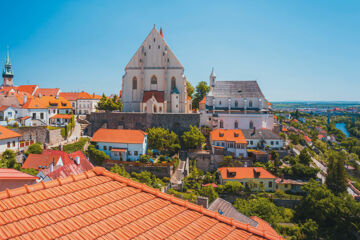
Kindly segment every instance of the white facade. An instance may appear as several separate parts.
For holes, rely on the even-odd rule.
[[[1,112],[0,113],[0,121],[4,121],[17,119],[16,118],[16,113],[15,109],[10,106]]]
[[[0,141],[0,153],[2,153],[7,149],[15,151],[15,152],[19,150],[19,137],[14,138],[2,139]]]
[[[283,147],[284,145],[284,141],[281,139],[268,139],[264,140],[260,139],[247,139],[248,144],[248,148],[257,148],[258,144],[264,143],[262,144],[265,146],[269,146],[271,150],[272,149],[278,149]]]
[[[229,152],[234,153],[235,157],[242,157],[246,158],[247,156],[247,149],[246,144],[241,144],[233,142],[221,141],[212,141],[211,144],[213,154],[215,151],[216,146],[221,147],[222,147]]]
[[[73,109],[75,109],[75,112],[76,114],[80,115],[89,114],[92,112],[96,112],[97,103],[101,100],[99,99],[77,99],[75,103],[73,104],[72,102]],[[75,108],[73,107],[75,106]]]
[[[155,27],[152,30],[125,68],[125,73],[122,79],[122,101],[124,105],[123,112],[138,112],[145,111],[142,103],[144,95],[144,91],[158,91],[163,92],[164,97],[163,102],[164,105],[163,112],[175,112],[188,113],[190,108],[188,105],[192,103],[188,101],[186,87],[186,79],[184,75],[184,68],[164,40],[163,36],[160,34]],[[175,87],[179,93],[178,102],[178,109],[174,108],[172,102],[171,94]],[[151,110],[147,108],[146,112],[153,112],[153,107]]]

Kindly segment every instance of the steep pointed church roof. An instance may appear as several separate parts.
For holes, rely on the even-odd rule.
[[[127,65],[125,69],[138,69],[143,66],[144,68],[151,67],[151,68],[164,67],[165,62],[168,68],[184,68],[173,52],[165,41],[161,33],[157,30],[155,26],[154,27],[145,39],[141,45],[131,59]]]

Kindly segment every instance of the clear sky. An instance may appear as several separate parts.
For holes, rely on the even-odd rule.
[[[304,0],[205,1],[198,0],[182,1],[110,1],[106,0],[60,1],[1,1],[0,27],[0,61],[2,69],[5,59],[6,45],[10,46],[11,59],[15,73],[14,84],[38,84],[42,87],[60,87],[62,91],[85,91],[108,94],[118,93],[121,87],[121,81],[125,66],[155,24],[163,29],[165,39],[185,68],[185,76],[194,85],[203,80],[208,81],[212,66],[216,69],[217,80],[257,80],[264,94],[270,101],[293,100],[337,100],[360,101],[360,1]]]

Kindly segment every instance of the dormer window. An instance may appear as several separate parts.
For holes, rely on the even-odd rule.
[[[239,134],[238,133],[234,133],[234,137],[239,137]]]
[[[219,137],[224,137],[224,133],[220,132],[219,133]]]

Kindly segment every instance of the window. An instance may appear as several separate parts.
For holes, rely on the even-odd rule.
[[[239,128],[238,127],[238,121],[235,121],[234,126],[235,129]]]
[[[157,84],[157,79],[155,75],[153,75],[151,79],[151,84]]]
[[[219,101],[219,105],[223,104],[221,103],[223,102]]]
[[[285,184],[285,188],[288,188],[288,184]]]
[[[36,119],[36,113],[33,113],[32,116],[33,119]]]
[[[224,128],[224,125],[223,120],[220,120],[220,128]]]
[[[105,146],[104,145],[103,150],[107,150],[107,146]]]
[[[7,145],[8,148],[10,148],[10,144],[12,143],[8,142]]]
[[[95,149],[99,149],[99,146],[98,145],[94,146],[97,148]]]
[[[168,64],[169,62],[169,57],[167,60]]]
[[[43,119],[44,119],[44,113],[40,113],[40,118]]]
[[[249,108],[252,108],[253,107],[253,103],[251,99],[249,102]]]
[[[234,105],[235,103],[235,107],[238,107],[238,101],[236,99]]]
[[[158,49],[160,49],[160,45],[158,45]]]
[[[162,107],[159,107],[159,112],[162,112]]]
[[[155,38],[153,40],[155,43]]]
[[[252,129],[254,128],[254,124],[252,120],[249,122],[249,128]]]
[[[269,188],[272,188],[272,182],[269,182],[268,185]]]
[[[15,141],[13,141],[12,144],[13,147],[15,147]]]
[[[253,141],[250,141],[250,144],[253,145]]]
[[[138,156],[138,151],[134,151],[134,155],[137,156]]]
[[[149,45],[149,49],[151,49],[151,45]]]
[[[173,77],[171,79],[171,90],[173,90],[176,86],[176,79],[177,78]]]
[[[109,150],[112,150],[112,146],[109,146]]]
[[[276,141],[276,145],[279,145],[279,141]]]
[[[153,110],[154,114],[155,113],[157,112],[157,108],[156,105],[154,105]]]
[[[132,82],[132,89],[135,90],[137,89],[137,79],[134,75]]]
[[[274,145],[274,141],[271,141],[271,145]]]
[[[132,155],[131,151],[128,151],[128,155],[131,156]]]
[[[176,108],[178,108],[178,105],[176,105]]]

